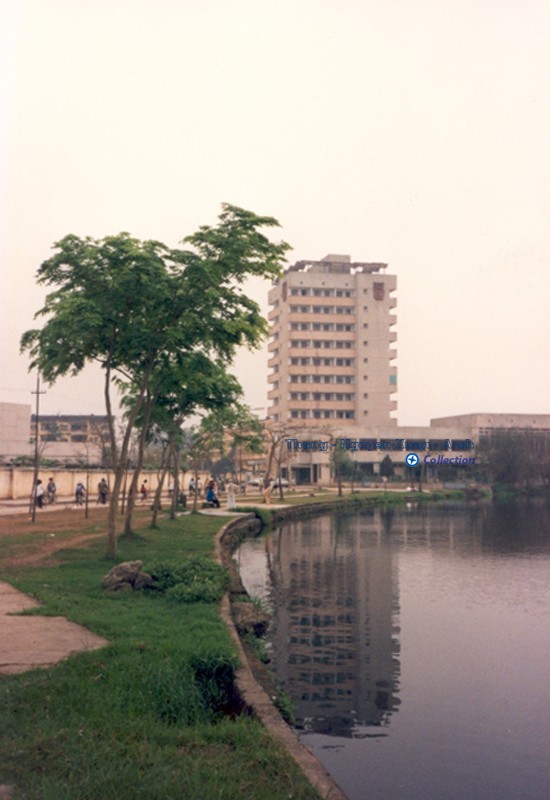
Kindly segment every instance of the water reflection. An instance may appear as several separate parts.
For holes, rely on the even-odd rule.
[[[467,602],[473,597],[490,602],[493,591],[510,604],[536,603],[539,592],[530,579],[520,582],[511,579],[506,589],[507,572],[500,570],[498,583],[487,580],[491,559],[504,559],[548,553],[549,506],[536,502],[514,502],[503,505],[450,503],[426,506],[411,501],[406,508],[372,509],[355,514],[341,514],[286,524],[264,539],[248,542],[240,550],[241,574],[251,594],[269,598],[275,614],[270,631],[274,667],[280,681],[295,703],[298,726],[306,731],[345,737],[380,736],[384,731],[365,733],[367,727],[385,728],[401,702],[399,694],[401,668],[400,655],[399,559],[413,552],[431,553],[432,560],[449,553],[466,564],[453,590]],[[447,594],[447,572],[436,570],[417,586],[418,595],[428,591],[435,597]],[[484,572],[478,576],[471,564],[483,558]]]
[[[363,520],[331,517],[288,525],[270,536],[267,542],[268,559],[277,613],[270,634],[277,674],[294,701],[299,722],[307,730],[339,736],[351,736],[359,725],[385,725],[398,706],[399,655],[398,630],[398,596],[397,575],[392,553],[385,538],[391,519],[378,513],[365,524]]]

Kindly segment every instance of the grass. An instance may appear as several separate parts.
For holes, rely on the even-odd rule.
[[[40,599],[44,605],[37,613],[63,615],[108,638],[111,644],[102,650],[75,655],[56,667],[0,678],[0,783],[15,784],[15,797],[27,800],[127,800],[155,799],[218,800],[245,797],[254,800],[289,798],[312,800],[319,797],[292,761],[255,718],[238,713],[233,681],[237,655],[214,602],[174,603],[160,593],[107,593],[100,588],[100,579],[112,565],[104,559],[105,542],[102,538],[85,549],[66,550],[55,554],[60,563],[47,567],[3,567],[2,578]],[[212,554],[214,534],[224,519],[192,515],[161,521],[159,530],[140,529],[133,538],[120,540],[118,560],[171,561]]]

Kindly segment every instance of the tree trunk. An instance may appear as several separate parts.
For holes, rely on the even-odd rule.
[[[179,479],[178,460],[176,447],[174,441],[172,441],[171,448],[171,457],[173,465],[173,491],[171,500],[170,519],[176,519],[176,512],[179,495]]]
[[[148,396],[146,402],[144,416],[140,433],[136,467],[132,479],[128,495],[127,506],[124,529],[124,535],[129,535],[133,532],[132,523],[135,504],[135,499],[137,495],[137,488],[143,464],[146,439],[149,427],[149,420],[154,401],[152,397]]]
[[[152,516],[150,527],[154,529],[158,528],[157,522],[158,516],[158,512],[161,507],[161,503],[162,491],[166,475],[168,471],[170,463],[170,456],[168,447],[164,450],[161,465],[161,471],[158,482],[153,501]]]

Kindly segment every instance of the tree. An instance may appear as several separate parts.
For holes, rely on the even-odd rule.
[[[548,467],[550,463],[550,439],[546,436],[528,431],[507,431],[503,430],[481,440],[479,447],[479,454],[490,481],[497,484],[501,484],[513,487],[523,487],[528,488],[534,485],[547,483]]]
[[[288,246],[285,242],[273,243],[262,233],[260,228],[278,226],[277,220],[224,204],[216,227],[204,226],[183,241],[188,249],[172,249],[157,241],[140,241],[125,233],[97,240],[69,235],[54,245],[56,253],[39,267],[37,281],[53,288],[36,317],[47,317],[43,328],[29,330],[22,336],[21,349],[30,353],[31,368],[38,368],[49,385],[62,376],[79,374],[87,362],[99,363],[104,373],[104,390],[114,474],[108,514],[108,557],[116,555],[116,513],[131,434],[139,414],[143,414],[144,428],[167,374],[180,369],[193,353],[209,360],[231,363],[238,346],[256,347],[268,329],[257,304],[242,292],[242,284],[249,275],[274,278],[281,270]],[[120,443],[116,441],[112,408],[112,385],[117,385],[125,398],[133,398],[127,403],[124,433]]]
[[[342,447],[337,446],[334,448],[331,447],[331,451],[329,459],[333,473],[338,485],[338,495],[342,497],[342,482],[343,478],[348,477],[355,474],[355,465],[348,451]]]

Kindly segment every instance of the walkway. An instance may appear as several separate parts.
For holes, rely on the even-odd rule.
[[[0,581],[0,674],[20,673],[38,667],[48,667],[54,665],[71,654],[83,650],[92,650],[107,646],[108,641],[63,617],[33,616],[21,615],[20,612],[40,606],[37,601],[6,583]]]

